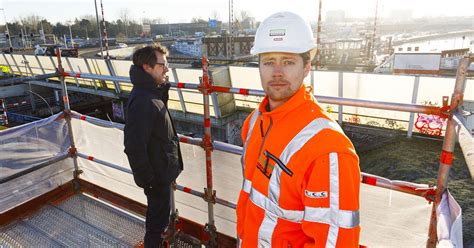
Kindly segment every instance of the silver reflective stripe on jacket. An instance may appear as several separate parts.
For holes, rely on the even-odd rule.
[[[286,166],[293,155],[297,152],[312,138],[324,129],[333,129],[337,131],[341,131],[341,128],[335,123],[327,119],[319,118],[312,121],[306,126],[290,141],[281,154],[280,159]],[[266,208],[265,216],[259,230],[258,239],[258,243],[272,245],[272,238],[277,222],[279,216],[274,216],[274,214]],[[279,166],[275,166],[272,173],[269,184],[268,198],[275,205],[279,206],[280,192],[280,183],[282,170]]]
[[[273,202],[268,198],[264,195],[252,187],[250,194],[250,200],[255,204],[268,212],[272,218],[275,217],[282,218],[289,221],[297,223],[301,223],[303,219],[304,215],[304,211],[300,210],[289,210],[281,208],[279,205]]]
[[[339,228],[336,224],[337,224],[338,218],[337,211],[339,211],[339,176],[338,157],[337,153],[329,153],[330,171],[330,213],[331,211],[330,220],[330,227],[328,233],[327,241],[326,243],[326,247],[335,247],[336,245]]]
[[[252,188],[252,184],[251,181],[245,178],[244,177],[244,181],[242,190],[245,192],[250,194]]]
[[[359,211],[341,210],[333,211],[329,208],[305,207],[304,216],[304,221],[322,223],[332,225],[330,224],[334,224],[340,227],[345,228],[356,228],[359,224]],[[331,223],[331,215],[336,215],[337,220],[335,223]]]
[[[251,134],[253,130],[254,124],[255,126],[256,121],[261,114],[261,113],[257,108],[253,114],[249,122],[249,130],[248,130],[246,139],[244,144],[242,153],[241,158],[242,172],[245,179],[244,171],[245,165],[245,161],[244,161],[248,144]]]

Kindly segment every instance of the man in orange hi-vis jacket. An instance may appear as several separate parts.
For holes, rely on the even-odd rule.
[[[352,144],[339,127],[319,105],[313,96],[311,87],[306,87],[302,82],[310,71],[310,62],[315,53],[315,43],[310,26],[298,15],[288,12],[281,12],[272,15],[263,21],[257,31],[251,54],[259,54],[259,68],[262,86],[267,95],[259,106],[245,121],[242,131],[242,137],[244,145],[242,160],[244,171],[244,180],[237,206],[237,230],[240,247],[358,247],[360,229],[359,224],[359,200],[360,178],[359,160]]]

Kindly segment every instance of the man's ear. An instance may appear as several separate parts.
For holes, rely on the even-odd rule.
[[[150,65],[146,64],[144,64],[143,63],[142,68],[145,72],[150,73],[148,72],[152,69]]]
[[[306,78],[311,69],[311,62],[309,62],[305,65],[304,70],[304,78]]]

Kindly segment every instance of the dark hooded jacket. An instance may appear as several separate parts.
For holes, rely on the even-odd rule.
[[[159,86],[155,83],[154,79],[139,66],[132,65],[130,69],[130,77],[133,87],[130,96],[128,100],[126,122],[124,132],[124,141],[125,149],[133,174],[135,182],[138,186],[145,188],[167,186],[174,181],[183,169],[183,164],[179,144],[179,140],[167,107],[169,84]]]

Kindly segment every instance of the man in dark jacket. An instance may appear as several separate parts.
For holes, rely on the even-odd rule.
[[[183,164],[177,134],[167,107],[168,93],[170,85],[167,81],[168,64],[166,58],[168,50],[160,45],[153,45],[136,50],[133,55],[133,64],[130,69],[130,77],[133,87],[127,105],[127,114],[124,135],[125,152],[128,158],[136,184],[144,189],[148,206],[146,217],[146,232],[144,240],[145,247],[160,247],[162,242],[161,235],[169,223],[170,211],[170,186],[183,169]]]

